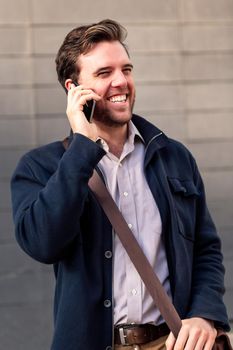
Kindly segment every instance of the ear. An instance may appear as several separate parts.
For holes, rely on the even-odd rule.
[[[67,91],[69,91],[73,84],[73,81],[71,79],[67,79],[65,82],[65,87]]]

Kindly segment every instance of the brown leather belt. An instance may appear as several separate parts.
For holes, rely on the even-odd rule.
[[[160,325],[156,326],[152,324],[146,323],[148,324],[125,324],[117,325],[114,330],[114,340],[115,344],[120,345],[129,345],[144,344],[155,340],[159,338],[169,334],[170,331],[167,325],[164,323]]]

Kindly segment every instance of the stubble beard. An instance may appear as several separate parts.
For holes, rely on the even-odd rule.
[[[132,116],[133,109],[134,103],[133,104],[129,110],[127,112],[126,110],[126,115],[124,119],[122,120],[117,119],[111,111],[107,108],[102,108],[104,107],[98,108],[98,105],[96,105],[94,114],[93,119],[98,122],[103,124],[109,127],[118,128],[123,126],[129,122],[131,120]]]

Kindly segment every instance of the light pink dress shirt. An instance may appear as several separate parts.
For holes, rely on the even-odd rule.
[[[162,224],[160,214],[156,203],[147,183],[144,172],[144,163],[145,147],[143,139],[131,120],[128,129],[128,138],[124,146],[123,151],[119,159],[110,152],[108,146],[104,140],[101,141],[102,146],[107,153],[101,160],[98,165],[105,179],[108,189],[127,222],[132,231],[169,296],[171,296],[167,262],[165,250],[161,234],[162,232]],[[154,304],[141,279],[135,268],[124,249],[116,234],[114,234],[113,286],[114,306],[114,324],[129,323],[149,323],[160,324],[163,320],[159,311]]]

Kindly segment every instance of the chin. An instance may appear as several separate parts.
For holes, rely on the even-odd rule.
[[[98,122],[102,123],[108,126],[115,127],[120,127],[126,124],[131,120],[132,116],[132,111],[128,111],[120,113],[113,113],[109,110],[104,110],[106,111],[101,110],[103,111],[95,111],[98,112],[94,114],[94,120]]]

